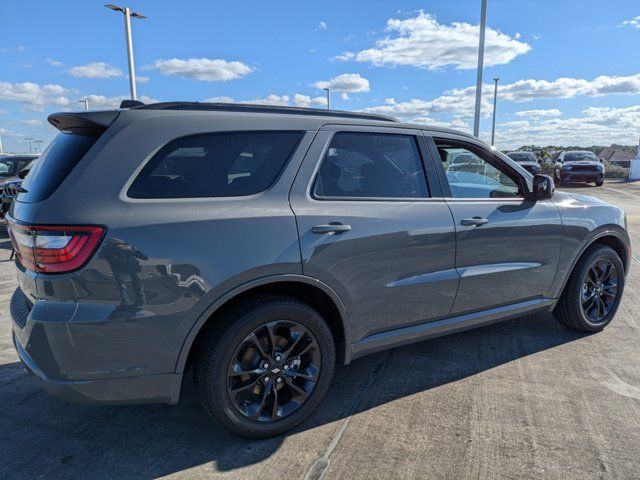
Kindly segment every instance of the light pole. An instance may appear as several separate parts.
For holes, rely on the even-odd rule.
[[[495,130],[496,111],[497,99],[497,91],[499,78],[494,78],[493,80],[495,84],[494,87],[493,113],[492,128],[491,141],[491,145],[494,146]]]
[[[130,18],[132,17],[142,19],[147,18],[139,13],[130,11],[132,10],[128,7],[122,7],[111,4],[107,4],[106,7],[115,11],[123,12],[125,20],[125,31],[128,60],[129,76],[131,97],[132,101],[137,99],[137,94],[135,74],[135,68],[133,54],[133,50]]]
[[[31,137],[29,137],[24,139],[27,141],[29,141],[29,148],[30,148],[29,152],[33,154],[32,143],[34,139]]]
[[[326,99],[327,109],[330,109],[330,88],[324,88],[322,89],[326,91]]]
[[[5,153],[3,151],[2,141],[1,134],[0,137],[0,154],[1,154]]]
[[[79,103],[83,103],[84,105],[85,111],[89,111],[89,103],[87,99],[82,99],[78,100]]]
[[[474,136],[479,137],[480,108],[481,108],[482,83],[484,54],[485,34],[487,0],[482,0],[481,10],[480,31],[477,73],[476,93],[475,102],[474,127]]]
[[[41,140],[34,140],[35,145],[36,143],[37,153],[41,153],[41,144],[44,142]]]

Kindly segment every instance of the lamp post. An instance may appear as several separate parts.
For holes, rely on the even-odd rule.
[[[83,103],[84,105],[85,111],[89,111],[89,103],[87,99],[82,99],[78,100],[79,103]]]
[[[104,6],[114,11],[118,11],[124,14],[125,24],[125,29],[126,41],[128,60],[129,76],[131,99],[136,101],[137,95],[135,73],[131,28],[131,17],[135,18],[144,19],[146,17],[139,13],[130,11],[132,10],[128,7],[122,7],[112,4],[108,4]]]
[[[474,126],[474,136],[479,138],[480,107],[481,107],[482,83],[485,39],[486,19],[487,0],[482,0],[481,9],[480,32],[478,57],[477,76],[475,103]]]
[[[36,145],[37,153],[41,153],[41,144],[44,142],[41,140],[34,140],[34,142]]]
[[[24,139],[27,141],[29,141],[29,153],[33,153],[32,144],[32,143],[34,139],[32,137],[28,137]]]
[[[495,78],[493,79],[494,83],[494,89],[493,110],[492,130],[491,139],[491,145],[494,146],[495,132],[496,111],[497,99],[497,91],[499,78]]]
[[[326,99],[327,109],[330,109],[330,88],[324,88],[322,89],[326,91]]]

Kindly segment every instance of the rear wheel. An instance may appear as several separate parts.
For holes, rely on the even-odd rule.
[[[554,311],[554,315],[559,322],[572,329],[585,332],[595,332],[601,330],[610,323],[618,308],[623,291],[625,281],[623,264],[619,256],[612,248],[602,245],[597,245],[584,254],[576,266]]]
[[[194,367],[195,381],[202,403],[213,420],[241,436],[256,438],[275,436],[297,426],[316,409],[330,384],[335,364],[335,348],[331,332],[319,313],[303,302],[287,296],[267,296],[257,298],[226,314],[220,323],[222,327],[210,329],[199,346]]]
[[[603,179],[599,179],[595,181],[595,185],[598,186],[598,187],[603,185],[604,181]]]

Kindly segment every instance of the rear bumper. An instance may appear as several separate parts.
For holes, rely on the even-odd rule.
[[[12,321],[13,343],[23,365],[44,390],[55,396],[71,402],[91,404],[178,403],[183,375],[178,373],[144,372],[139,363],[132,363],[142,358],[129,358],[117,335],[126,339],[130,332],[125,328],[128,322],[104,320],[94,320],[95,324],[85,321],[74,323],[67,314],[66,310],[77,313],[77,304],[66,302],[37,302],[34,306],[19,287],[11,299],[10,312]],[[144,346],[138,344],[138,350],[144,350]],[[115,358],[121,359],[118,364]],[[134,319],[128,323],[136,323]]]
[[[15,333],[13,339],[15,348],[26,371],[33,376],[41,388],[56,397],[73,403],[90,404],[112,404],[165,403],[174,404],[178,403],[182,378],[182,374],[166,374],[148,375],[110,379],[72,381],[74,380],[59,380],[48,377],[34,361],[16,339]]]

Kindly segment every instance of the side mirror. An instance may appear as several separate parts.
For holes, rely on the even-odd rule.
[[[554,193],[555,189],[554,181],[550,176],[542,174],[536,174],[533,179],[533,200],[542,200],[551,199]]]

